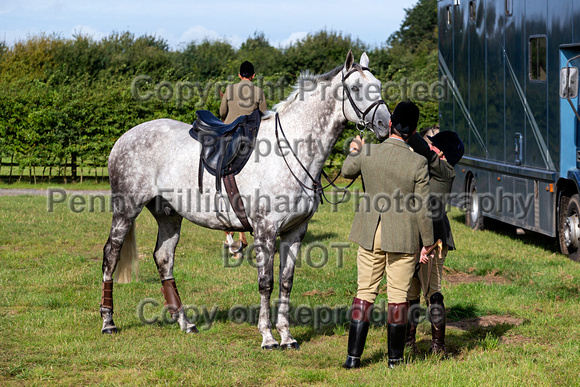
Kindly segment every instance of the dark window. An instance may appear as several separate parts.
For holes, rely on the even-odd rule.
[[[512,16],[513,14],[513,0],[505,0],[505,14],[508,16]]]
[[[474,21],[475,19],[476,21],[476,2],[473,0],[469,2],[469,8],[470,20]]]
[[[546,37],[542,36],[536,37],[532,36],[529,41],[529,76],[530,80],[546,81],[547,77],[547,44]]]

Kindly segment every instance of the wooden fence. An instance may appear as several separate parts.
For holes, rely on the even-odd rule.
[[[43,165],[23,165],[14,161],[14,156],[8,156],[0,157],[0,179],[5,180],[9,182],[25,178],[35,183],[39,180],[63,179],[66,183],[68,180],[84,182],[82,181],[88,178],[97,180],[102,179],[108,179],[108,171],[106,166],[96,165],[90,161],[85,161],[80,159],[74,155],[64,160],[49,160]]]

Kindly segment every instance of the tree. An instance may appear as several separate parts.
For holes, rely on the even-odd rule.
[[[234,48],[227,42],[218,40],[212,41],[206,39],[201,43],[193,42],[189,43],[181,53],[180,58],[183,74],[191,77],[195,80],[201,82],[210,79],[230,75],[227,69],[230,62],[234,61],[236,57]]]
[[[389,39],[390,45],[400,44],[408,47],[413,51],[426,42],[431,47],[437,47],[437,36],[436,32],[438,20],[437,9],[437,0],[420,0],[413,8],[405,9],[406,15],[398,32],[393,33]]]
[[[310,34],[286,49],[284,53],[285,63],[284,68],[287,73],[296,76],[303,70],[309,70],[316,74],[325,73],[344,63],[348,51],[352,49],[356,59],[366,50],[364,44],[359,40],[354,40],[348,35],[331,31],[323,30],[314,34]]]
[[[237,74],[239,70],[239,65],[244,61],[249,61],[254,64],[257,74],[264,76],[268,76],[273,75],[280,71],[280,65],[282,61],[282,54],[280,50],[270,45],[263,32],[255,32],[253,37],[249,37],[241,46],[237,53],[237,62],[232,64],[233,68],[230,68],[230,73]]]

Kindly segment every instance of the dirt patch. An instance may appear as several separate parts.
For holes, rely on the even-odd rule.
[[[474,327],[489,327],[504,324],[512,325],[516,326],[520,325],[525,321],[521,319],[508,316],[488,315],[489,316],[484,316],[473,318],[457,321],[446,323],[447,327],[450,327],[462,330],[469,330]]]
[[[512,345],[523,344],[532,343],[534,339],[521,335],[516,335],[518,334],[514,335],[501,337],[501,341],[503,344]]]
[[[464,283],[472,283],[483,282],[487,284],[507,284],[511,282],[503,277],[499,275],[497,271],[493,271],[488,274],[484,276],[481,276],[470,274],[471,272],[475,271],[475,268],[468,269],[469,273],[460,272],[456,270],[446,267],[444,269],[443,280],[447,282],[452,285]]]
[[[327,296],[334,295],[335,293],[333,289],[325,290],[327,291],[322,291],[314,289],[315,290],[308,291],[302,294],[304,296],[318,296],[316,295]]]

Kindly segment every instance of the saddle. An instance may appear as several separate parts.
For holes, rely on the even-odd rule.
[[[247,220],[234,176],[240,172],[246,164],[254,149],[262,114],[258,108],[249,115],[241,116],[229,124],[225,124],[207,110],[199,110],[195,112],[197,117],[188,133],[202,145],[199,165],[198,178],[199,192],[202,193],[203,187],[203,174],[205,169],[216,178],[216,190],[221,194],[221,183],[223,179],[230,202],[236,214],[244,226],[251,231],[252,229]]]

